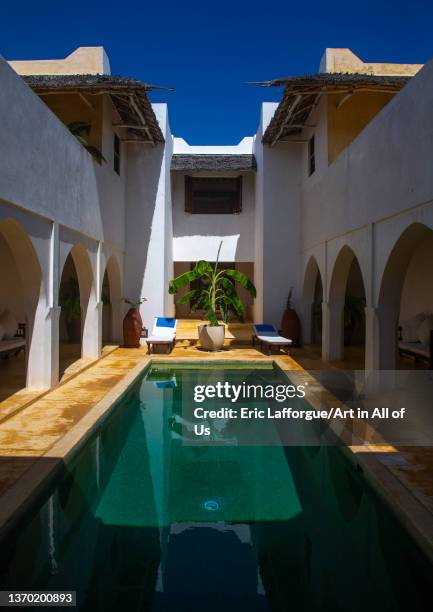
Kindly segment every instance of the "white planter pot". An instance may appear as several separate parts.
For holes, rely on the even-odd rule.
[[[224,343],[225,333],[225,325],[212,326],[205,324],[198,326],[198,332],[200,343],[203,349],[210,351],[218,351],[222,349]]]

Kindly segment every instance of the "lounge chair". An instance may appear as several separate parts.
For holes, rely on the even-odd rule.
[[[21,350],[25,352],[26,348],[26,325],[22,323],[18,323],[17,330],[13,337],[5,339],[0,339],[0,356],[7,358],[11,355],[18,355]]]
[[[289,348],[292,344],[292,340],[281,336],[274,326],[269,324],[259,324],[253,326],[254,332],[252,339],[253,348],[257,340],[262,350],[264,345],[267,347],[269,355],[272,347],[281,348],[282,349],[286,348],[287,352]]]
[[[420,361],[426,363],[429,369],[433,370],[433,330],[430,330],[428,343],[424,344],[419,341],[412,342],[404,341],[402,335],[402,327],[399,325],[398,332],[398,351],[400,356],[403,355],[413,357],[416,363]]]
[[[176,334],[177,319],[173,318],[155,317],[152,333],[149,337],[146,338],[146,342],[148,346],[148,350],[149,354],[153,352],[155,345],[165,345],[168,353],[172,350],[175,344]]]

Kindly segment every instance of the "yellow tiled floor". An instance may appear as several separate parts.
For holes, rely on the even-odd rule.
[[[92,408],[100,400],[133,368],[140,362],[147,359],[145,349],[118,349],[87,370],[56,388],[9,418],[0,424],[0,494],[27,469],[37,458],[43,454]]]
[[[30,390],[25,388],[25,371],[24,354],[21,352],[19,356],[13,356],[6,360],[4,358],[0,363],[0,423],[18,411],[24,408],[40,397],[47,394],[48,390]],[[60,367],[61,376],[59,384],[63,384],[96,362],[94,359],[89,359],[79,358],[81,348],[77,345],[65,345],[63,349],[63,357]],[[102,357],[104,357],[117,348],[115,345],[105,345],[102,350]]]

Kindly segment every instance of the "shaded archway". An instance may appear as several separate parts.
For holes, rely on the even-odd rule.
[[[103,306],[102,315],[102,345],[113,344],[117,344],[121,342],[121,310],[122,300],[121,277],[120,268],[116,257],[113,255],[108,259],[104,275],[101,292],[101,298]]]
[[[42,271],[37,254],[30,239],[24,229],[14,219],[5,219],[0,222],[0,345],[0,401],[24,387],[39,388],[46,386],[44,371],[44,349],[43,338],[38,337],[39,327],[35,333],[37,320],[44,321],[46,316],[46,298],[43,287]]]
[[[378,303],[379,329],[379,365],[381,369],[395,369],[397,365],[398,347],[398,327],[402,326],[402,337],[404,341],[419,341],[418,333],[425,315],[433,312],[433,281],[432,277],[433,263],[433,230],[424,224],[414,223],[404,230],[394,245],[389,256],[381,279]]]
[[[83,357],[96,357],[91,350],[92,338],[99,335],[99,329],[93,329],[94,323],[90,315],[92,310],[96,309],[96,294],[94,286],[92,267],[86,249],[80,244],[75,244],[66,258],[62,272],[59,290],[59,304],[61,308],[59,327],[59,369],[60,377]]]
[[[335,262],[331,277],[326,317],[326,342],[324,348],[325,358],[329,360],[342,360],[351,361],[351,367],[358,368],[364,367],[365,355],[365,311],[366,299],[365,284],[359,262],[354,251],[346,244],[340,251]]]
[[[322,339],[322,314],[323,292],[323,285],[322,278],[316,258],[311,256],[306,267],[304,278],[303,291],[304,314],[303,331],[303,344],[309,345],[320,344]]]

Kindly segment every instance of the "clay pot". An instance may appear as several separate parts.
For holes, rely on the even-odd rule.
[[[140,345],[140,341],[141,333],[143,325],[141,316],[138,308],[130,308],[127,313],[123,321],[123,330],[124,346],[130,348],[138,348]]]
[[[210,351],[218,351],[222,349],[224,343],[225,333],[225,325],[212,326],[205,324],[198,326],[198,332],[200,343],[203,349]]]
[[[301,327],[300,320],[295,310],[291,308],[286,309],[283,315],[281,326],[282,335],[292,340],[293,342],[293,346],[299,346],[300,340]]]

